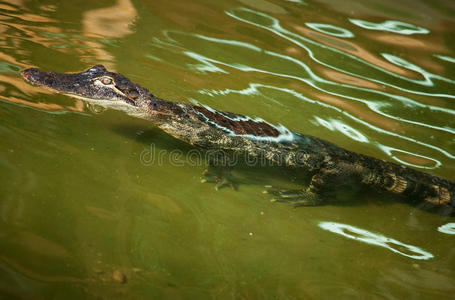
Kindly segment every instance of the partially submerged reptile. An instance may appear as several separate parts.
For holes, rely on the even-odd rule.
[[[31,68],[21,71],[22,76],[29,82],[103,106],[124,111],[133,116],[148,120],[169,134],[192,145],[205,149],[213,149],[231,152],[240,152],[252,157],[259,157],[278,165],[308,172],[312,175],[309,185],[301,190],[291,192],[286,190],[274,189],[269,192],[275,195],[278,201],[290,201],[297,205],[317,205],[322,203],[324,191],[335,188],[337,184],[349,180],[372,188],[378,191],[404,196],[414,203],[421,201],[433,207],[437,206],[447,208],[452,212],[455,207],[455,182],[450,180],[424,173],[404,166],[349,151],[319,138],[290,131],[282,126],[276,126],[258,118],[252,118],[237,114],[218,111],[204,106],[167,101],[154,96],[149,91],[120,74],[107,71],[103,65],[97,65],[84,72],[78,73],[64,73],[46,72]]]

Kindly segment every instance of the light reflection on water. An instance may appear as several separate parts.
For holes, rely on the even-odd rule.
[[[343,236],[347,238],[374,245],[386,248],[393,252],[413,259],[426,260],[433,258],[434,255],[416,246],[406,244],[391,238],[378,234],[350,225],[333,222],[321,222],[317,225],[323,229]],[[406,252],[402,251],[406,249]]]
[[[240,47],[243,53],[251,51],[271,56],[268,60],[274,61],[274,66],[267,67],[268,62],[262,64],[261,68],[257,65],[253,66],[242,63],[237,60],[233,62],[215,58],[191,51],[184,51],[183,53],[193,59],[197,60],[200,64],[186,64],[191,68],[200,72],[230,73],[229,69],[235,69],[245,72],[256,72],[301,81],[325,93],[346,99],[360,102],[364,104],[375,113],[386,118],[385,122],[390,119],[449,133],[454,133],[453,128],[449,127],[447,121],[443,126],[436,126],[419,121],[407,119],[405,116],[395,115],[385,112],[388,107],[393,106],[395,112],[408,114],[409,109],[414,110],[418,107],[419,111],[426,110],[442,112],[452,115],[454,111],[450,109],[419,103],[411,98],[398,95],[325,80],[317,75],[303,62],[291,57],[263,49],[248,43],[230,40],[225,40],[199,35],[194,35],[181,32],[166,32],[166,36],[171,37],[174,41],[178,40],[178,44],[200,44],[205,41],[209,41],[207,49],[211,49],[210,43],[214,43],[232,46],[232,52],[236,53]],[[401,135],[393,132],[383,130],[359,119],[342,110],[341,112],[360,123],[382,133],[410,141],[438,151],[450,158],[454,158],[453,154],[431,143]],[[417,81],[404,77],[407,80],[425,85],[425,82],[429,82],[433,85],[430,77],[442,79],[453,84],[451,80],[429,73],[414,65],[405,63],[400,58],[384,55],[391,61],[396,63],[400,62],[400,66],[419,71],[424,75],[425,81]],[[286,89],[274,86],[264,86],[264,87],[286,91],[300,98],[306,98],[294,90]],[[209,91],[204,90],[200,93],[217,95],[232,92],[231,90],[217,91]],[[352,90],[359,90],[363,92],[364,98],[353,97],[347,96],[354,93]],[[287,73],[281,73],[275,66],[288,65]],[[387,98],[400,101],[406,110],[400,110],[397,102],[390,102]],[[455,97],[449,94],[426,94],[432,96],[449,97]],[[249,92],[262,84],[250,83]],[[304,99],[308,101],[324,104],[314,99]],[[285,32],[276,22],[275,27]],[[345,90],[338,91],[341,85]],[[246,56],[255,56],[250,53]],[[422,155],[416,152],[416,156]],[[292,70],[297,72],[288,73]],[[419,93],[417,90],[412,92]],[[379,98],[378,100],[370,100]],[[443,118],[446,122],[447,118]]]
[[[353,38],[354,34],[350,31],[346,29],[332,25],[328,24],[314,23],[305,23],[306,26],[312,29],[320,32],[326,34],[337,37],[344,38]]]
[[[453,178],[455,115],[453,65],[455,59],[446,30],[435,21],[420,20],[412,9],[408,12],[414,19],[389,11],[386,16],[361,1],[351,4],[353,13],[337,13],[337,3],[325,6],[306,1],[245,0],[234,2],[174,1],[170,2],[117,0],[112,4],[82,2],[75,6],[69,2],[49,5],[18,1],[0,2],[0,95],[2,118],[0,133],[5,146],[0,149],[1,187],[0,217],[4,225],[0,235],[4,247],[0,254],[0,267],[7,285],[0,285],[0,289],[21,296],[49,288],[47,296],[66,295],[67,287],[75,300],[87,295],[115,298],[126,294],[164,298],[188,297],[281,298],[291,297],[328,298],[333,296],[403,298],[407,295],[432,297],[453,294],[453,248],[449,245],[454,223],[403,204],[370,203],[361,196],[362,202],[295,210],[287,206],[271,205],[260,194],[263,173],[251,171],[259,180],[245,179],[238,192],[224,190],[214,193],[211,187],[198,185],[200,169],[170,166],[141,166],[138,155],[152,141],[162,147],[186,147],[154,131],[144,134],[147,124],[112,112],[94,116],[82,103],[24,83],[17,72],[31,65],[58,71],[79,71],[99,62],[132,78],[163,98],[192,102],[261,118],[297,131],[325,138],[354,150]],[[326,229],[349,238],[344,240],[332,235],[323,236],[312,220],[325,220]],[[130,280],[126,285],[112,284],[112,271],[123,271]],[[354,239],[389,249],[364,253]],[[71,283],[54,293],[56,283]],[[408,257],[426,262],[412,266]],[[365,4],[366,14],[357,8]]]
[[[381,23],[377,23],[356,19],[349,19],[350,22],[356,25],[366,29],[373,30],[386,31],[404,35],[421,34],[429,34],[430,32],[428,29],[411,24],[406,23],[404,22],[391,20],[387,20]]]
[[[441,225],[438,229],[438,231],[444,233],[454,235],[455,233],[455,223],[446,223],[448,224]]]

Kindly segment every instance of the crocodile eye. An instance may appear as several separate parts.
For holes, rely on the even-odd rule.
[[[109,77],[102,77],[98,80],[103,84],[105,85],[109,85],[113,84],[113,79]]]
[[[139,93],[138,91],[134,89],[135,90],[132,90],[128,92],[128,96],[133,99],[137,99],[139,97]]]

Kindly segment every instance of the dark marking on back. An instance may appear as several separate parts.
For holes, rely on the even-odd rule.
[[[208,121],[213,123],[228,132],[232,132],[237,135],[251,135],[261,137],[277,137],[281,134],[276,128],[264,121],[260,120],[256,120],[249,118],[233,114],[223,113],[219,112],[215,110],[210,110],[204,107],[200,106],[195,106],[194,109],[199,113],[203,115]]]

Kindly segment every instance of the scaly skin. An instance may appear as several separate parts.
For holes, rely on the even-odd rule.
[[[217,111],[205,106],[200,106],[168,101],[155,97],[144,88],[132,82],[123,75],[107,71],[103,66],[97,65],[82,73],[66,74],[39,71],[33,68],[22,71],[22,75],[27,81],[53,90],[84,99],[89,102],[124,111],[131,115],[151,121],[167,133],[190,144],[204,149],[225,151],[233,153],[239,152],[252,157],[260,158],[270,163],[306,171],[312,174],[310,185],[298,193],[291,195],[279,190],[269,191],[283,201],[292,201],[301,205],[313,205],[320,204],[322,191],[332,189],[335,184],[349,180],[360,183],[379,191],[405,196],[414,201],[422,200],[432,206],[441,206],[453,209],[455,205],[455,182],[425,173],[400,165],[349,151],[319,138],[292,132],[282,126],[275,126],[260,119],[254,119],[236,114]]]

